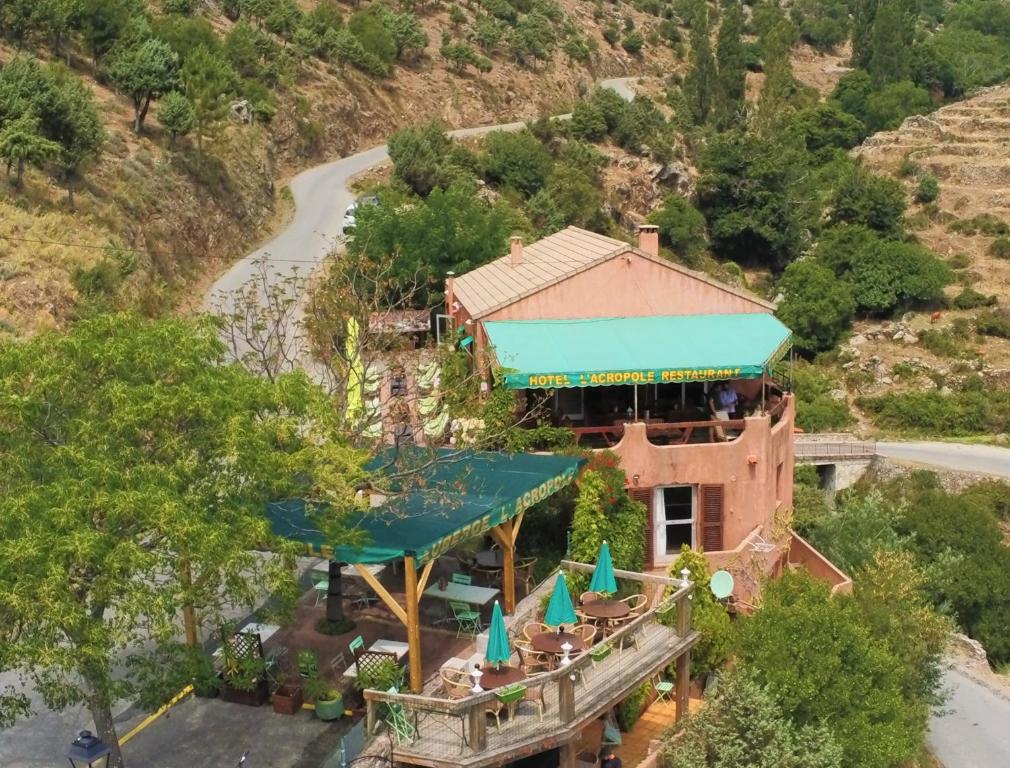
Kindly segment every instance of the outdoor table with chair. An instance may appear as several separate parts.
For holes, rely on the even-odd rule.
[[[367,652],[393,655],[399,663],[407,656],[409,649],[408,643],[403,642],[379,639],[373,643],[368,647]],[[352,662],[343,672],[343,677],[356,678],[358,673],[356,662]],[[350,652],[355,653],[356,649],[352,647]]]

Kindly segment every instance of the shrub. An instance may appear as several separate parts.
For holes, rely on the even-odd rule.
[[[932,110],[933,105],[928,92],[923,88],[918,87],[910,81],[903,81],[887,85],[867,97],[865,105],[866,112],[864,121],[871,132],[896,129],[906,117],[911,115],[924,114]]]
[[[603,36],[606,42],[612,46],[616,45],[620,37],[620,30],[616,27],[611,25],[603,29]]]
[[[898,181],[879,176],[857,164],[847,173],[836,188],[831,201],[831,221],[863,225],[884,234],[899,232],[905,208],[905,193]]]
[[[827,371],[814,365],[799,363],[794,368],[794,388],[797,399],[797,425],[810,432],[839,430],[851,424],[854,420],[845,400],[833,397],[832,392],[839,388],[839,383],[834,376]]]
[[[729,615],[724,605],[716,600],[709,587],[711,574],[705,554],[685,546],[668,570],[671,578],[680,579],[682,569],[687,568],[690,573],[689,579],[696,585],[692,601],[691,618],[692,627],[701,633],[702,637],[692,653],[691,664],[691,677],[708,673],[720,669],[731,655],[733,641],[733,629]],[[676,626],[676,609],[666,613],[661,619],[670,626]]]
[[[964,344],[949,333],[942,330],[923,330],[919,335],[919,340],[923,347],[939,357],[961,357],[964,351]]]
[[[989,256],[999,259],[1010,259],[1010,237],[1002,236],[996,238],[990,245],[988,249]]]
[[[579,494],[576,502],[571,531],[571,557],[573,561],[594,562],[600,546],[605,539],[609,543],[615,568],[636,571],[644,566],[644,552],[645,530],[647,523],[644,505],[631,499],[624,488],[626,479],[617,457],[608,451],[593,456],[591,465],[583,474],[579,483]]]
[[[900,178],[908,178],[918,173],[920,169],[919,164],[910,158],[912,157],[907,154],[902,157],[896,170],[896,175]]]
[[[997,297],[994,295],[986,295],[979,292],[970,287],[965,287],[958,295],[951,300],[951,306],[956,309],[965,310],[973,309],[983,307],[993,306],[997,304]]]
[[[881,240],[871,249],[858,255],[846,280],[851,287],[853,297],[860,308],[873,312],[888,312],[900,307],[931,302],[942,297],[943,287],[949,283],[952,277],[949,267],[930,252],[918,244],[887,240]]]
[[[527,129],[514,133],[500,131],[492,132],[485,138],[482,162],[486,176],[493,181],[509,186],[529,197],[543,187],[551,170],[553,162],[549,152]]]
[[[637,688],[625,699],[616,706],[616,717],[621,731],[628,732],[641,715],[647,698],[652,692],[652,681],[647,681]]]
[[[948,227],[949,231],[967,235],[1005,236],[1010,235],[1010,225],[1001,219],[990,213],[983,213],[968,219],[959,220],[951,223]]]
[[[932,174],[924,174],[920,179],[916,189],[915,198],[918,203],[930,203],[937,199],[940,190],[938,181]]]
[[[644,46],[644,38],[640,31],[634,30],[629,32],[622,38],[621,43],[622,48],[627,52],[633,55],[639,54]]]
[[[391,687],[401,688],[403,681],[403,668],[394,659],[381,659],[376,663],[360,670],[355,681],[356,687],[360,690],[371,690],[386,691]]]
[[[396,41],[384,22],[382,10],[382,6],[376,5],[353,13],[348,23],[348,29],[360,43],[365,52],[371,55],[387,66],[393,62],[397,55],[397,46]]]
[[[974,391],[945,394],[938,392],[922,392],[888,393],[880,396],[859,398],[856,403],[869,414],[876,425],[886,428],[909,431],[919,434],[942,435],[950,437],[1010,431],[1010,394],[997,389],[985,393]]]
[[[979,314],[975,321],[975,327],[978,333],[989,336],[994,336],[1004,338],[1010,338],[1010,312],[1005,311],[986,311]]]
[[[947,263],[953,269],[964,269],[972,265],[971,257],[967,254],[963,253],[957,253],[948,258]]]
[[[420,195],[427,195],[442,179],[442,165],[453,143],[439,121],[431,121],[417,128],[405,128],[393,134],[388,141],[388,149],[395,177],[407,184],[413,191]]]

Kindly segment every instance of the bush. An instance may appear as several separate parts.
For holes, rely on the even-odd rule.
[[[852,292],[847,284],[835,276],[832,271],[812,260],[808,259],[788,265],[778,286],[785,296],[775,314],[794,332],[796,345],[807,352],[817,352],[831,349],[850,325],[856,306]]]
[[[943,287],[950,282],[952,277],[949,267],[920,245],[882,239],[871,249],[859,255],[846,279],[851,287],[853,297],[860,308],[873,312],[888,312],[900,307],[935,302],[943,296]]]
[[[865,122],[869,131],[873,132],[898,128],[903,120],[908,116],[928,113],[934,108],[928,92],[923,88],[918,87],[909,80],[887,85],[867,97],[865,108]]]
[[[513,133],[500,131],[490,133],[484,140],[482,162],[485,174],[492,181],[512,187],[528,197],[543,187],[551,170],[553,162],[549,152],[540,141],[527,130]]]
[[[1002,236],[995,239],[990,245],[988,249],[989,256],[999,259],[1010,259],[1010,237]]]
[[[996,389],[988,392],[969,391],[946,394],[938,392],[922,392],[888,393],[880,396],[859,398],[856,403],[870,415],[876,426],[927,435],[941,435],[949,437],[1010,432],[1010,393]]]
[[[831,202],[831,220],[835,223],[843,222],[865,226],[883,234],[900,232],[905,208],[905,193],[900,183],[893,179],[879,176],[857,164],[844,176],[834,192]]]
[[[848,427],[854,420],[845,400],[833,398],[832,393],[840,387],[835,376],[821,368],[810,364],[798,363],[794,368],[794,389],[797,400],[796,424],[807,432],[834,431]]]
[[[972,262],[971,258],[968,254],[962,253],[955,253],[947,261],[947,263],[951,268],[956,270],[965,269],[971,266]]]
[[[969,219],[965,219],[952,222],[948,227],[949,231],[967,235],[1005,236],[1010,235],[1010,225],[1001,219],[990,213],[983,213]]]
[[[623,49],[627,52],[633,55],[639,54],[644,46],[644,38],[640,31],[635,30],[629,32],[622,38],[621,43]]]
[[[1005,338],[1010,338],[1010,312],[1005,311],[986,311],[979,314],[975,321],[975,327],[977,332],[983,335]]]
[[[423,196],[429,194],[443,179],[443,164],[453,143],[439,121],[431,121],[417,128],[405,128],[393,134],[388,141],[389,155],[393,165],[394,176],[404,182],[416,193]]]
[[[605,27],[602,33],[606,42],[612,46],[616,45],[620,37],[620,30],[613,25]]]
[[[951,306],[956,309],[963,310],[976,309],[976,308],[993,306],[997,304],[997,298],[994,294],[988,296],[977,291],[970,287],[965,287],[958,295],[951,300]]]
[[[923,347],[939,357],[962,357],[964,350],[963,342],[957,339],[949,332],[929,329],[922,331],[919,335],[919,340]]]
[[[940,191],[939,184],[936,178],[932,175],[927,173],[922,175],[917,186],[915,196],[916,201],[920,203],[930,203],[937,199]]]
[[[619,727],[623,732],[628,732],[641,716],[646,700],[651,693],[653,686],[651,681],[647,681],[637,688],[625,699],[616,706],[616,716]]]
[[[671,578],[680,579],[682,569],[687,568],[690,573],[689,578],[695,585],[691,611],[691,626],[701,634],[701,638],[692,653],[691,664],[691,676],[695,677],[720,669],[731,655],[733,643],[733,629],[729,615],[724,605],[716,600],[709,587],[711,574],[705,554],[684,545],[680,554],[671,565],[668,572]],[[676,626],[676,609],[666,613],[661,620],[670,626]]]
[[[707,246],[704,217],[687,199],[675,194],[667,197],[662,207],[649,215],[648,221],[658,226],[660,236],[663,242],[669,247],[688,265],[696,266],[699,256]]]
[[[581,476],[571,530],[571,559],[580,562],[595,562],[600,546],[605,539],[609,543],[615,568],[639,572],[644,566],[645,557],[644,546],[647,517],[644,505],[631,499],[625,490],[626,479],[617,457],[608,451],[593,455],[589,468]]]

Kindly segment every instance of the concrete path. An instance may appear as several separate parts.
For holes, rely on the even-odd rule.
[[[939,442],[877,442],[877,454],[889,458],[959,471],[994,475],[1004,477],[1010,477],[1010,449],[993,446]]]
[[[275,285],[294,275],[307,275],[338,246],[344,212],[355,198],[349,186],[352,178],[389,160],[386,144],[309,169],[292,179],[290,187],[295,205],[295,213],[287,228],[272,240],[237,262],[213,284],[204,301],[205,310],[215,310],[221,303],[221,297],[230,295],[250,281],[256,273],[255,262],[265,259]],[[460,129],[449,132],[454,137],[472,137],[498,130],[514,131],[523,128],[524,121],[504,124]],[[619,78],[601,81],[599,85],[613,90],[629,101],[635,96],[630,84],[639,78]]]
[[[928,736],[928,743],[936,757],[948,768],[1006,768],[1010,763],[1010,701],[974,679],[953,668],[946,671],[943,682],[950,692],[950,698],[945,705],[944,714],[936,716],[932,719]]]

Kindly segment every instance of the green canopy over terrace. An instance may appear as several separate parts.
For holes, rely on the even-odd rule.
[[[726,314],[597,318],[572,320],[488,321],[483,324],[498,361],[505,371],[505,386],[512,389],[553,388],[676,383],[730,379],[761,378],[788,348],[791,332],[770,313]]]
[[[300,500],[268,504],[268,513],[275,535],[305,544],[310,553],[353,564],[379,563],[413,556],[418,566],[438,557],[461,541],[486,532],[516,517],[526,509],[556,492],[573,480],[584,459],[569,456],[514,454],[465,450],[440,449],[436,452],[411,451],[408,461],[390,465],[390,471],[408,473],[407,489],[402,495],[391,497],[383,504],[348,521],[349,526],[363,532],[366,541],[360,547],[330,546],[312,518],[311,510]]]

